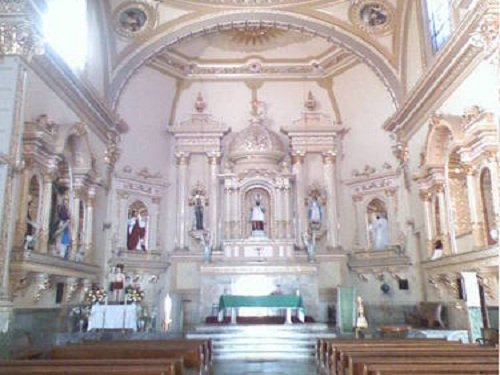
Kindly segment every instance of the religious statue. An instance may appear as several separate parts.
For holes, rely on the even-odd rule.
[[[388,231],[388,222],[386,218],[379,214],[378,213],[373,221],[370,225],[370,229],[372,241],[373,249],[376,250],[385,250],[389,244]]]
[[[203,230],[204,228],[204,216],[203,218],[204,210],[202,198],[198,195],[195,197],[194,210],[194,222],[193,229],[196,230]]]
[[[113,292],[115,302],[121,302],[124,298],[124,293],[123,295],[124,289],[125,279],[126,279],[125,275],[123,272],[124,267],[122,264],[118,264],[114,269],[113,280],[111,284],[111,288]]]
[[[252,235],[259,234],[263,234],[264,230],[264,226],[265,216],[264,214],[265,210],[261,204],[262,196],[256,193],[254,206],[252,208],[250,214],[250,220],[252,227]]]
[[[212,246],[211,235],[209,231],[204,231],[202,236],[203,252],[204,259],[204,263],[210,263],[211,261]]]
[[[435,260],[441,258],[443,255],[443,245],[441,240],[437,240],[434,244],[434,250],[431,260]]]
[[[308,221],[312,229],[319,229],[321,226],[323,218],[323,211],[317,196],[314,196],[311,201],[308,208]]]
[[[36,243],[36,233],[38,228],[38,224],[32,220],[32,202],[29,200],[28,205],[26,221],[26,230],[24,238],[24,251],[33,251]]]
[[[357,298],[357,316],[355,330],[355,334],[356,338],[363,338],[365,334],[362,332],[368,328],[368,323],[364,314],[364,311],[363,300],[359,295]]]
[[[139,250],[146,251],[146,245],[145,241],[146,231],[146,222],[137,210],[132,210],[131,216],[128,220],[127,239],[127,250]]]
[[[62,258],[68,259],[70,248],[72,243],[71,228],[71,220],[69,208],[69,198],[66,191],[58,194],[57,199],[58,203],[56,205],[49,235],[49,242],[55,246],[55,252]]]
[[[305,231],[302,236],[303,241],[306,248],[308,257],[308,261],[312,263],[315,261],[315,249],[316,245],[315,234],[313,230],[312,236],[306,231]]]

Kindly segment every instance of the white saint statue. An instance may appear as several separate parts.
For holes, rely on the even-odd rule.
[[[308,220],[310,225],[314,227],[320,227],[322,222],[323,215],[322,208],[316,196],[314,196],[308,208]]]
[[[204,257],[204,263],[210,263],[211,261],[212,246],[211,235],[209,231],[204,231],[202,236],[202,240]]]
[[[375,219],[370,226],[371,233],[373,242],[373,250],[385,250],[387,247],[389,242],[388,233],[388,222],[386,218],[378,214]]]
[[[260,194],[255,195],[255,203],[251,210],[250,215],[250,220],[252,228],[252,236],[264,236],[264,227],[265,213],[264,215],[265,209],[262,207],[261,202],[262,198]]]

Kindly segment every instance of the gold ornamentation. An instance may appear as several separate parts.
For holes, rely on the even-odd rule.
[[[1,12],[2,20],[0,24],[0,56],[5,55],[15,55],[24,56],[29,59],[34,55],[39,55],[44,53],[42,36],[37,31],[35,26],[28,18],[24,18],[29,16],[23,13],[19,14],[7,12],[5,18]]]
[[[311,112],[316,110],[317,104],[317,102],[313,95],[311,91],[309,91],[308,94],[306,101],[305,100],[304,106],[306,109],[306,110]]]
[[[231,30],[225,31],[231,38],[232,41],[240,44],[249,45],[253,46],[266,44],[273,39],[275,39],[281,36],[287,31],[281,30],[271,26],[266,26],[262,24],[252,24],[248,23],[240,26],[238,26]]]
[[[352,173],[353,177],[357,178],[364,177],[368,177],[372,175],[376,172],[376,168],[373,167],[368,165],[365,165],[364,169],[361,173],[359,170],[355,169]]]
[[[114,30],[121,36],[125,38],[134,38],[140,35],[146,34],[152,31],[157,23],[157,13],[155,9],[145,2],[139,1],[127,1],[119,6],[115,11],[113,17]]]
[[[206,107],[206,103],[203,98],[201,92],[199,92],[196,99],[194,107],[197,113],[203,113]]]

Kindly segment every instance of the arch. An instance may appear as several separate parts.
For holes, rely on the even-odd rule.
[[[391,96],[395,108],[399,107],[403,92],[401,83],[394,69],[384,56],[375,48],[337,26],[302,15],[281,11],[266,11],[239,10],[207,16],[189,24],[185,24],[160,36],[150,39],[150,44],[145,44],[122,60],[115,69],[113,74],[108,98],[114,111],[117,109],[120,95],[131,76],[143,65],[164,49],[186,39],[216,32],[220,30],[227,30],[248,22],[264,22],[279,28],[289,29],[307,33],[323,38],[351,52],[363,60],[375,73],[379,77]]]
[[[448,126],[444,125],[439,125],[432,128],[431,129],[428,135],[425,149],[426,161],[426,166],[440,166],[444,167],[447,163],[450,146],[453,140],[453,135],[452,131]]]

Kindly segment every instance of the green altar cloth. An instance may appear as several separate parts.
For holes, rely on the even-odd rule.
[[[293,295],[278,295],[256,296],[221,295],[219,302],[219,311],[229,308],[248,307],[286,308],[296,308],[301,310],[305,310],[301,296]]]

